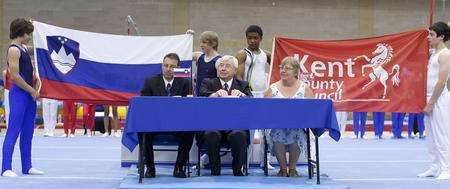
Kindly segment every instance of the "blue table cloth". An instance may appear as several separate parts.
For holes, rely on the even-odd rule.
[[[253,98],[217,98],[195,97],[133,97],[130,102],[125,125],[124,132],[121,143],[131,151],[138,145],[137,132],[191,131],[220,130],[231,130],[293,128],[310,128],[315,136],[321,136],[327,128],[329,132],[329,136],[337,141],[340,139],[340,132],[336,117],[335,111],[331,100],[313,99],[275,99]]]

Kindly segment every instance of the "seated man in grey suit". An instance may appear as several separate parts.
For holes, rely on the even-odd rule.
[[[227,142],[231,148],[232,155],[233,159],[232,163],[233,173],[234,176],[244,176],[242,169],[246,158],[245,149],[249,143],[248,138],[249,134],[248,130],[224,130],[220,131],[205,131],[202,136],[203,142],[207,147],[209,160],[211,167],[211,175],[216,176],[221,175],[220,156],[219,152],[221,143],[223,142]],[[204,79],[201,85],[199,96],[220,97],[244,97],[252,95],[248,82],[237,80],[235,77],[238,66],[238,60],[232,56],[226,55],[216,61],[215,68],[216,66],[218,78]],[[223,118],[227,118],[225,114]]]
[[[190,88],[189,81],[184,78],[174,78],[174,68],[179,68],[180,60],[177,54],[173,53],[170,53],[164,56],[162,67],[162,75],[153,76],[147,79],[141,92],[141,96],[181,96],[185,97],[189,94]],[[144,148],[144,161],[147,167],[144,177],[148,178],[151,177],[155,177],[155,170],[153,148],[153,137],[160,134],[170,134],[176,136],[179,140],[178,154],[173,173],[173,176],[179,178],[186,178],[184,167],[186,164],[189,156],[189,152],[193,144],[194,132],[153,132],[149,133],[145,133],[140,136],[140,141],[145,140],[147,145]]]

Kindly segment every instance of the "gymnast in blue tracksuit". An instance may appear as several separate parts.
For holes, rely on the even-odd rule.
[[[385,114],[385,112],[372,112],[373,122],[375,137],[379,139],[382,139],[383,132],[384,128]]]
[[[367,112],[353,112],[353,126],[355,137],[358,138],[364,139],[365,130],[366,128]]]
[[[31,148],[34,129],[34,122],[36,114],[36,99],[39,95],[40,81],[35,77],[34,70],[29,53],[29,51],[25,45],[31,38],[31,34],[34,28],[31,22],[22,18],[18,18],[11,23],[10,30],[10,38],[12,41],[7,52],[7,62],[13,84],[9,92],[10,108],[9,125],[7,129],[3,144],[2,153],[3,157],[2,162],[2,176],[9,177],[15,177],[18,175],[12,171],[12,157],[15,144],[20,133],[20,149],[22,168],[22,173],[33,175],[43,174],[43,172],[31,167]]]
[[[408,118],[408,138],[410,138],[410,139],[414,138],[412,134],[413,130],[413,129],[415,122],[417,123],[419,135],[419,138],[422,139],[424,138],[423,134],[424,134],[425,127],[424,122],[424,114],[422,113],[409,113]]]
[[[392,123],[392,127],[393,139],[401,139],[405,138],[402,136],[403,123],[404,119],[406,113],[396,112],[392,112],[391,117]]]

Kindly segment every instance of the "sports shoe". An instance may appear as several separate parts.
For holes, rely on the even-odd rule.
[[[447,171],[441,171],[441,172],[438,177],[435,178],[438,180],[446,180],[450,179],[450,173]]]
[[[28,172],[29,175],[43,175],[44,173],[44,172],[34,168],[30,168]]]
[[[2,176],[5,177],[17,177],[18,175],[11,170],[5,170],[7,171],[3,172]]]
[[[268,168],[267,166],[268,170],[275,170],[275,168],[269,163],[267,163]],[[260,164],[260,168],[263,169],[264,169],[264,164],[262,161]]]
[[[429,177],[433,177],[437,175],[438,171],[435,169],[431,168],[426,171],[422,173],[417,175],[417,177],[422,178]]]

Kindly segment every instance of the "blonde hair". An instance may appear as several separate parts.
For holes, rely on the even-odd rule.
[[[288,56],[286,57],[281,61],[281,65],[279,66],[285,67],[283,66],[288,65],[292,66],[293,70],[298,74],[296,75],[300,74],[300,66],[297,60],[292,56]]]
[[[218,41],[218,34],[216,32],[210,31],[204,31],[200,36],[200,41],[206,43],[212,47],[213,47],[213,49],[217,51],[218,49],[219,42]]]
[[[227,62],[232,64],[232,65],[236,70],[238,67],[238,61],[234,56],[228,55],[226,55],[222,57],[217,60],[215,64],[216,69],[218,69],[219,64],[223,62]]]

